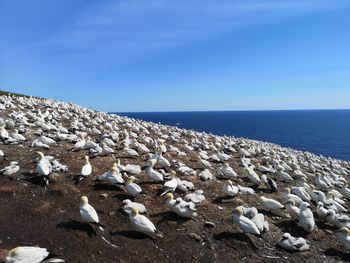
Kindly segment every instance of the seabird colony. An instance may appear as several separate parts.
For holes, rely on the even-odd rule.
[[[70,149],[63,149],[68,155],[72,152],[78,152],[85,161],[81,165],[81,170],[77,177],[71,179],[78,187],[81,181],[94,179],[115,185],[129,197],[124,199],[121,210],[129,216],[131,228],[156,238],[162,238],[167,233],[160,233],[153,222],[147,216],[147,205],[137,202],[140,195],[148,195],[142,189],[141,181],[148,181],[155,186],[154,190],[165,205],[158,208],[162,211],[172,211],[176,216],[195,220],[199,224],[203,224],[206,212],[201,210],[201,203],[210,202],[215,198],[222,198],[222,202],[239,197],[243,204],[231,208],[231,222],[237,226],[232,231],[240,230],[245,234],[252,234],[260,238],[270,229],[268,224],[278,225],[270,218],[292,218],[304,232],[304,238],[326,224],[334,226],[334,234],[346,250],[350,250],[350,219],[349,215],[350,189],[348,185],[350,170],[350,163],[278,146],[274,144],[239,138],[202,133],[128,118],[84,108],[74,104],[30,97],[0,96],[0,103],[0,144],[1,172],[2,176],[12,176],[19,172],[21,163],[17,160],[7,160],[7,151],[1,145],[20,145],[32,147],[38,157],[35,175],[41,180],[45,189],[50,187],[50,173],[55,172],[67,172],[70,168],[49,154],[52,147],[62,147],[62,143],[70,144]],[[49,254],[45,248],[20,246],[11,250],[4,262],[43,262]],[[97,230],[103,231],[102,224],[95,209],[86,196],[80,196],[80,221],[97,226]],[[295,251],[310,250],[310,243],[307,239],[282,232],[278,245],[285,249]],[[94,168],[88,158],[103,158],[111,155],[114,161],[104,174],[94,174]],[[195,185],[202,181],[216,186],[216,196],[209,196]],[[244,200],[249,196],[255,196],[255,203],[252,207],[244,205]],[[118,155],[131,161],[123,166]],[[61,258],[53,262],[64,262]]]

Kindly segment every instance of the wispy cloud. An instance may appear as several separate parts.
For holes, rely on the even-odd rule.
[[[242,27],[271,22],[278,19],[337,8],[345,5],[347,1],[333,0],[293,0],[289,1],[281,0],[219,0],[215,1],[193,0],[184,1],[172,0],[117,0],[107,2],[103,1],[89,7],[76,17],[76,21],[66,26],[63,30],[54,33],[49,37],[32,43],[30,47],[45,48],[53,47],[78,52],[91,52],[91,50],[108,49],[120,53],[158,50],[163,48],[186,45],[214,35],[229,33]]]

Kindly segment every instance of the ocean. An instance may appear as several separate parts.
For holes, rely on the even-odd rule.
[[[146,112],[124,113],[115,113],[117,114],[143,120],[170,125],[175,125],[182,128],[208,132],[219,135],[227,135],[246,138],[275,143],[285,147],[290,147],[299,150],[308,151],[319,155],[328,156],[338,159],[346,160],[350,160],[350,110],[288,110],[284,111],[223,111],[201,112]]]

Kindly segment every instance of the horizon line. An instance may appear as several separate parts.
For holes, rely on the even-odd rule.
[[[316,108],[314,109],[249,109],[229,110],[185,110],[165,111],[108,111],[106,112],[110,114],[131,113],[180,113],[199,112],[243,112],[264,111],[325,111],[346,110],[350,110],[350,108],[338,108],[322,109]]]

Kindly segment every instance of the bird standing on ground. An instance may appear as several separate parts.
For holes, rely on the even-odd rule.
[[[78,183],[79,182],[86,178],[90,175],[91,175],[92,171],[92,166],[89,161],[89,156],[86,155],[84,158],[85,158],[85,163],[81,169],[81,171],[80,175],[78,179]]]

